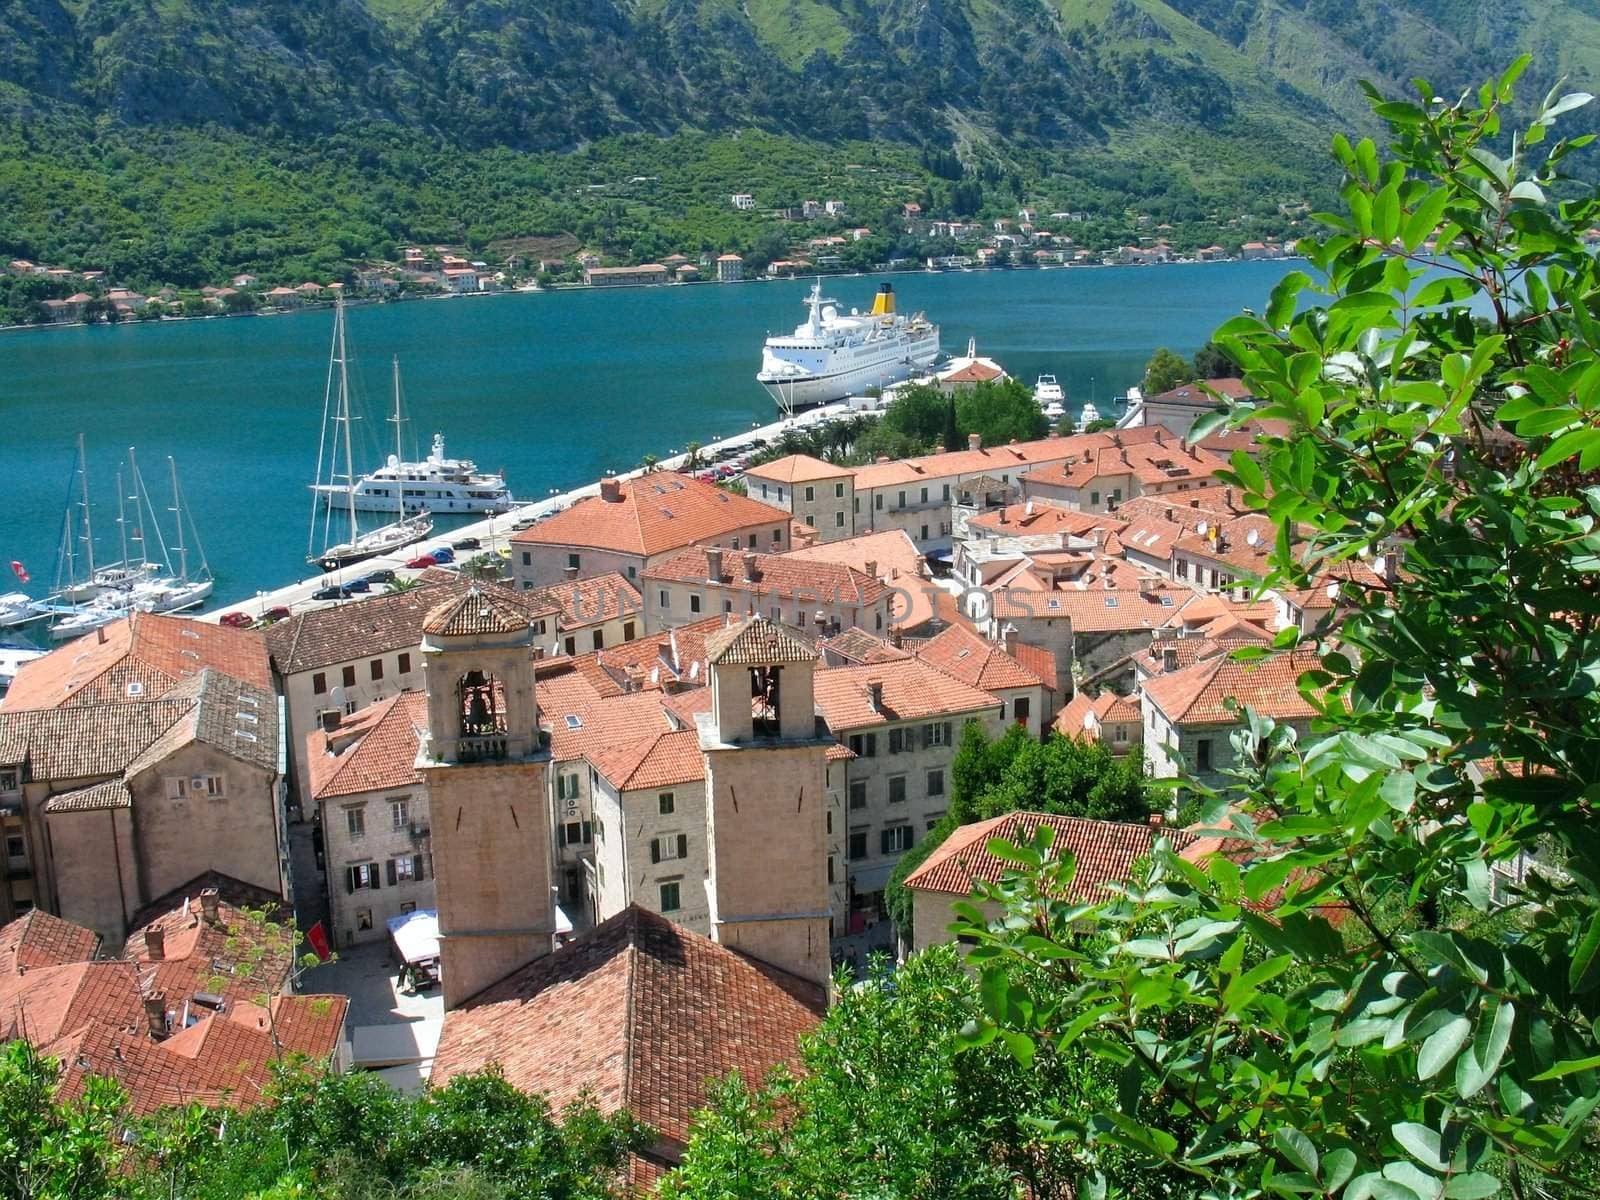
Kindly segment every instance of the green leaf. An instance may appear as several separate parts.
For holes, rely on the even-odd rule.
[[[1600,910],[1591,915],[1585,934],[1574,952],[1568,973],[1568,986],[1576,994],[1582,994],[1593,989],[1600,980],[1600,960],[1596,957],[1600,949]]]
[[[1328,1153],[1323,1160],[1324,1172],[1322,1178],[1325,1192],[1330,1195],[1337,1192],[1352,1176],[1358,1159],[1353,1151],[1342,1147]]]
[[[1501,1189],[1501,1182],[1496,1176],[1481,1172],[1455,1176],[1447,1181],[1443,1195],[1450,1200],[1484,1200],[1497,1194]]]
[[[1600,1055],[1585,1058],[1559,1062],[1547,1070],[1532,1077],[1531,1082],[1546,1082],[1577,1073],[1600,1069]]]
[[[1403,244],[1408,252],[1414,252],[1436,229],[1449,199],[1448,189],[1440,187],[1432,190],[1416,205],[1404,224]]]
[[[1402,1122],[1391,1127],[1391,1132],[1399,1144],[1415,1159],[1431,1170],[1442,1171],[1447,1168],[1441,1156],[1441,1141],[1438,1133],[1424,1125],[1412,1122]]]
[[[1312,1177],[1317,1177],[1319,1170],[1319,1157],[1315,1146],[1305,1134],[1291,1127],[1281,1126],[1273,1132],[1273,1143],[1280,1152],[1293,1163]]]
[[[1418,1056],[1418,1079],[1423,1080],[1430,1079],[1451,1063],[1472,1032],[1471,1022],[1465,1016],[1458,1016],[1433,1033],[1424,1041]]]

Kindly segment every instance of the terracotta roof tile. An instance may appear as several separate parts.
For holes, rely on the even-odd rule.
[[[1108,514],[1081,512],[1055,506],[1043,500],[1029,500],[975,515],[968,520],[968,528],[973,536],[1023,536],[1065,533],[1083,537],[1096,529],[1121,529],[1123,522]]]
[[[852,665],[896,661],[912,657],[909,651],[896,647],[876,636],[858,628],[850,628],[817,643],[828,655],[844,661],[841,665]]]
[[[665,729],[626,745],[594,746],[587,752],[587,758],[597,771],[620,792],[671,786],[704,779],[704,759],[699,747],[698,733],[691,729],[678,731]]]
[[[419,785],[421,780],[414,767],[423,732],[427,725],[427,696],[423,693],[399,693],[342,719],[338,728],[330,733],[319,728],[306,736],[306,756],[313,798],[319,800]]]
[[[707,662],[712,665],[773,665],[787,663],[816,661],[820,656],[808,638],[792,626],[755,614],[736,625],[730,625],[706,638]]]
[[[852,468],[829,463],[824,460],[803,454],[794,454],[747,468],[744,473],[748,476],[780,483],[790,484],[848,477],[853,474]]]
[[[1067,690],[1059,676],[1057,660],[1053,652],[1045,648],[1019,642],[1008,652],[1024,669],[1039,677],[1045,686],[1058,693]]]
[[[1044,681],[1007,652],[1003,646],[985,640],[965,628],[950,627],[917,648],[917,657],[966,684],[986,691],[1043,686]]]
[[[750,526],[783,526],[789,522],[789,513],[689,477],[669,472],[653,472],[618,483],[619,500],[611,501],[593,495],[513,536],[515,543],[587,547],[649,557],[703,541],[715,541]]]
[[[423,635],[449,637],[526,632],[530,629],[530,617],[527,605],[513,602],[498,588],[486,589],[473,585],[457,596],[445,600],[426,614],[422,624]]]
[[[991,611],[1000,620],[1069,618],[1076,633],[1155,629],[1167,623],[1195,598],[1196,593],[1187,588],[1162,584],[1144,589],[1136,587],[1031,589],[1015,586],[994,590]]]
[[[1250,662],[1239,662],[1224,654],[1197,663],[1193,667],[1145,680],[1142,693],[1173,723],[1183,725],[1235,723],[1241,714],[1224,706],[1230,698],[1276,720],[1310,719],[1316,712],[1301,696],[1296,685],[1300,674],[1318,667],[1317,655],[1305,651],[1278,655]]]
[[[1234,378],[1213,378],[1184,385],[1153,396],[1145,397],[1145,404],[1159,403],[1168,405],[1182,404],[1204,409],[1209,411],[1219,405],[1219,401],[1206,390],[1214,391],[1229,399],[1245,399],[1252,395],[1242,380]]]
[[[919,628],[933,619],[934,611],[933,584],[925,578],[924,560],[905,530],[891,530],[878,533],[870,533],[790,551],[785,558],[847,566],[884,582],[891,590],[891,624],[905,628]]]
[[[208,666],[259,688],[272,688],[272,673],[262,632],[232,628],[169,615],[137,613],[58,648],[22,666],[0,706],[5,711],[51,708],[64,704],[117,702],[155,699]]]
[[[759,963],[637,907],[631,907],[563,947],[525,967],[446,1014],[431,1078],[439,1086],[456,1075],[499,1064],[514,1087],[544,1095],[557,1111],[586,1091],[605,1112],[626,1108],[679,1148],[686,1141],[694,1113],[705,1104],[707,1084],[736,1069],[751,1082],[764,1078],[773,1067],[798,1060],[800,1038],[815,1028],[826,1001],[821,988]]]
[[[749,590],[750,594],[770,595],[782,601],[804,596],[808,603],[821,602],[865,606],[875,605],[885,597],[887,589],[881,581],[849,566],[788,555],[754,554],[758,578],[752,582],[746,578],[742,557],[725,550],[722,556],[722,586]],[[704,548],[693,547],[648,568],[642,574],[642,578],[653,581],[710,583],[708,559]]]
[[[138,755],[193,708],[192,700],[174,698],[134,703],[66,705],[56,709],[0,713],[0,745],[6,746],[6,759],[26,763],[34,780],[74,780],[121,773]]]
[[[834,733],[896,721],[960,715],[998,709],[1000,700],[990,693],[971,686],[918,659],[911,659],[819,670],[815,677],[815,703]],[[873,684],[883,685],[883,712],[872,707],[870,689]]]
[[[15,976],[38,968],[94,959],[101,943],[101,936],[94,931],[67,921],[38,909],[34,909],[0,928],[0,978]]]
[[[115,779],[52,795],[45,804],[43,810],[47,815],[71,812],[84,812],[132,808],[132,796],[122,779]]]
[[[541,714],[551,733],[552,760],[559,762],[581,759],[590,752],[634,744],[672,728],[664,712],[665,694],[658,689],[613,696],[592,695],[587,701],[578,687],[569,687],[540,692]]]
[[[905,887],[968,896],[975,880],[998,882],[1016,865],[994,856],[986,846],[991,839],[1002,838],[1016,844],[1029,843],[1038,827],[1048,825],[1056,831],[1051,853],[1072,851],[1078,866],[1065,899],[1080,902],[1103,899],[1105,884],[1126,880],[1135,861],[1149,854],[1158,835],[1164,832],[1181,852],[1195,837],[1180,830],[1161,830],[1147,824],[1106,821],[1022,811],[957,828],[905,881]]]
[[[1113,444],[1119,439],[1125,444],[1137,444],[1157,437],[1153,427],[1049,438],[975,450],[951,449],[946,452],[856,468],[855,485],[857,490],[926,482],[932,479],[946,479],[961,476],[1016,474],[1018,468],[1082,456],[1091,448]]]
[[[630,614],[639,616],[642,625],[643,601],[639,590],[618,572],[612,572],[601,575],[562,582],[529,592],[519,593],[522,598],[531,599],[533,603],[547,605],[558,612],[560,629],[572,629],[600,623]]]

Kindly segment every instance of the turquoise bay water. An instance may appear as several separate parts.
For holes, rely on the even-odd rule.
[[[166,455],[174,456],[223,604],[303,577],[332,312],[0,334],[0,404],[6,448],[0,480],[0,561],[23,560],[40,595],[51,582],[78,432],[87,438],[97,558],[118,558],[114,473],[133,444],[148,488],[164,510],[168,493]],[[358,435],[357,469],[371,469],[394,436],[387,423],[391,356],[399,356],[410,423],[407,450],[442,429],[450,453],[505,471],[515,496],[532,499],[590,481],[607,471],[773,420],[773,405],[753,380],[763,337],[800,321],[809,280],[720,286],[574,291],[353,307],[347,313],[353,391],[368,414]],[[901,310],[922,308],[940,325],[946,353],[963,353],[968,339],[1030,385],[1040,372],[1058,375],[1074,412],[1091,397],[1100,405],[1138,381],[1149,354],[1160,344],[1191,354],[1218,324],[1244,307],[1260,308],[1287,263],[1254,262],[1185,266],[895,275]],[[876,277],[827,280],[827,292],[847,308],[869,306]]]

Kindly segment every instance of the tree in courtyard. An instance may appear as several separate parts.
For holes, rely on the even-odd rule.
[[[1148,396],[1164,393],[1191,381],[1195,377],[1194,370],[1188,361],[1168,347],[1158,348],[1148,362],[1140,385],[1143,393]]]
[[[1581,237],[1600,217],[1600,191],[1562,177],[1563,160],[1590,137],[1549,141],[1555,120],[1591,99],[1552,91],[1514,138],[1500,135],[1526,60],[1453,103],[1419,80],[1419,103],[1371,98],[1390,131],[1387,161],[1372,141],[1333,140],[1346,183],[1325,237],[1299,241],[1314,274],[1289,272],[1259,313],[1230,320],[1214,337],[1257,398],[1218,420],[1283,423],[1255,459],[1236,452],[1227,481],[1278,526],[1266,587],[1331,589],[1348,616],[1335,635],[1280,633],[1275,649],[1298,647],[1310,664],[1298,686],[1318,714],[1305,738],[1244,707],[1234,739],[1239,764],[1224,790],[1203,796],[1206,822],[1234,839],[1231,851],[1193,864],[1163,846],[1124,895],[1088,909],[1061,901],[1074,864],[1039,844],[1005,848],[1020,870],[977,894],[1009,907],[1008,920],[990,930],[975,907],[965,911],[986,1006],[968,1044],[1093,1057],[1119,1072],[1116,1102],[1047,1121],[1051,1137],[1093,1161],[1108,1148],[1189,1175],[1206,1196],[1325,1196],[1344,1200],[1595,1195],[1600,1064],[1600,851],[1592,811],[1600,770],[1600,597],[1600,265]],[[1399,561],[1361,586],[1326,581],[1358,559]],[[1099,924],[1102,945],[1078,939],[1085,921]]]
[[[956,396],[957,422],[963,436],[977,432],[986,446],[1003,445],[1012,440],[1030,440],[1043,437],[1048,430],[1048,421],[1026,385],[1014,378],[996,382],[981,382],[960,391]]]

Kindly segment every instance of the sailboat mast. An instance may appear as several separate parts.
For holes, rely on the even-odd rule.
[[[177,533],[177,549],[179,568],[179,579],[184,584],[188,583],[186,551],[184,539],[183,515],[174,458],[168,456],[169,467],[173,494],[173,510]]]
[[[339,418],[344,424],[343,437],[346,457],[347,501],[350,528],[349,541],[353,547],[357,541],[358,532],[355,497],[355,482],[351,441],[347,362],[342,296],[336,300],[336,318],[340,383]]]
[[[400,380],[397,354],[392,360],[394,403],[394,415],[392,419],[395,426],[396,466],[396,485],[398,516],[399,521],[405,522],[404,481],[398,469],[399,463],[403,461],[401,427],[402,426]]]
[[[81,432],[78,436],[79,470],[81,486],[81,500],[83,511],[83,533],[87,566],[86,578],[92,579],[94,572],[93,544],[84,436]]]
[[[118,501],[118,521],[122,561],[125,567],[128,561],[128,544],[123,487],[123,479],[120,469],[116,474],[116,482]]]

